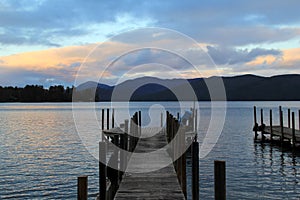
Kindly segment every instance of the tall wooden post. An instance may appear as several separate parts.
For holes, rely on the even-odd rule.
[[[225,200],[226,198],[226,172],[225,161],[214,161],[214,169],[215,193],[215,199],[218,200]]]
[[[109,128],[109,109],[107,109],[107,131]]]
[[[258,137],[257,130],[257,126],[256,128],[257,124],[257,119],[256,110],[256,106],[254,106],[254,125],[255,129],[254,130],[255,134],[255,138],[253,139],[257,140],[257,135]]]
[[[177,149],[177,153],[176,157],[178,157],[177,164],[178,167],[177,172],[179,181],[181,185],[182,190],[185,196],[186,197],[187,197],[186,178],[186,164],[185,143],[185,132],[184,127],[180,126],[180,124],[176,118],[175,120],[176,127],[177,133],[177,146],[176,151]]]
[[[166,119],[165,123],[167,135],[167,140],[169,144],[170,141],[170,137],[169,124],[170,124],[169,121],[169,113],[170,112],[166,111]],[[163,116],[163,114],[160,115]]]
[[[139,137],[141,134],[142,121],[140,120],[142,120],[141,115],[141,111],[139,111],[138,114],[138,122],[139,132]]]
[[[280,110],[280,124],[281,138],[281,145],[283,145],[284,137],[284,133],[283,130],[284,132],[283,125],[283,112],[284,111]]]
[[[162,128],[163,126],[163,113],[161,111],[161,121],[160,124]]]
[[[199,143],[197,141],[193,141],[191,146],[192,152],[191,151],[192,155],[192,200],[199,200]]]
[[[123,135],[125,135],[124,139],[125,143],[124,148],[126,151],[129,149],[128,146],[128,136],[129,130],[128,132],[129,128],[129,121],[127,118],[124,123],[124,128],[125,134]]]
[[[106,200],[106,147],[106,142],[99,142],[99,192],[100,200]]]
[[[272,109],[270,109],[270,137],[271,143],[273,140],[273,129],[272,116]]]
[[[88,198],[88,176],[79,176],[77,180],[77,199],[80,200],[87,200]]]
[[[264,126],[263,115],[263,109],[260,109],[261,119],[261,124],[262,130],[261,131],[262,141],[266,140],[265,139],[264,132],[263,128],[264,128],[263,124]]]
[[[279,106],[279,115],[282,110],[282,106]]]
[[[194,119],[195,113],[195,109],[193,108],[191,108],[192,112],[191,124],[192,126],[191,125],[191,130],[192,132],[195,128],[195,117]]]
[[[114,109],[112,109],[112,128],[114,128],[114,122],[115,124],[114,120],[115,122],[114,115]]]
[[[195,128],[196,136],[197,136],[198,122],[198,111],[199,110],[195,109]]]
[[[300,110],[298,110],[298,125],[299,125],[298,129],[300,130]]]
[[[104,120],[105,122],[104,115],[104,109],[102,109],[102,119],[101,117],[102,124],[101,124],[102,126],[102,130],[104,130]]]
[[[288,128],[291,128],[290,115],[290,109],[288,109]]]
[[[292,112],[292,137],[293,143],[292,141],[293,149],[295,149],[296,144],[295,129],[295,114],[296,113]]]

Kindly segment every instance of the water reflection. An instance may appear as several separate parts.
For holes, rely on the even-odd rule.
[[[295,152],[288,148],[275,145],[268,143],[254,143],[254,157],[255,167],[257,171],[258,180],[264,188],[262,196],[266,199],[277,196],[274,194],[280,195],[285,194],[285,197],[289,199],[292,198],[296,198],[300,196],[299,189],[299,181],[298,181],[300,177],[299,172],[300,171],[299,164],[299,153]]]

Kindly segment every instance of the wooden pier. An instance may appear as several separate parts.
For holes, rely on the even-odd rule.
[[[115,199],[119,200],[126,199],[187,199],[187,178],[186,174],[187,168],[186,154],[189,153],[191,158],[192,183],[191,194],[192,200],[199,200],[199,144],[195,133],[197,129],[197,111],[193,109],[191,117],[187,120],[180,121],[178,113],[176,118],[167,111],[164,120],[162,113],[160,127],[141,127],[141,112],[136,112],[130,120],[126,120],[118,127],[114,127],[114,110],[112,110],[112,118],[110,123],[109,109],[106,110],[107,121],[105,130],[104,125],[105,109],[102,109],[102,134],[103,141],[99,141],[99,194],[97,199],[102,200],[110,200]],[[221,200],[226,199],[225,170],[225,161],[215,161],[215,199]],[[78,199],[87,200],[87,177],[82,178],[78,176]],[[108,149],[113,152],[107,160]],[[186,145],[189,145],[189,151],[186,151]],[[144,153],[144,156],[138,155]]]
[[[269,109],[269,125],[264,124],[264,110],[260,108],[260,124],[262,125],[258,125],[257,118],[256,114],[257,112],[256,106],[254,106],[254,125],[253,130],[255,133],[254,141],[259,141],[258,136],[258,132],[262,133],[261,134],[260,141],[263,142],[269,142],[278,144],[283,145],[291,145],[295,150],[298,146],[299,148],[300,140],[300,111],[298,111],[299,115],[299,129],[296,129],[295,124],[295,112],[291,112],[291,110],[287,108],[287,124],[285,127],[283,117],[284,119],[283,111],[281,106],[280,105],[278,110],[279,114],[279,125],[273,125],[273,111]],[[268,138],[265,136],[269,136]]]

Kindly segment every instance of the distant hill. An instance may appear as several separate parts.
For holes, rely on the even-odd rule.
[[[114,86],[112,86],[90,81],[84,83],[75,88],[65,87],[61,85],[52,86],[48,89],[43,88],[43,86],[35,85],[27,85],[23,88],[15,87],[0,87],[0,102],[60,102],[81,101],[170,101],[193,101],[196,94],[198,101],[211,101],[210,94],[206,85],[206,81],[214,85],[216,78],[222,78],[226,93],[226,100],[233,101],[300,101],[300,75],[296,74],[290,74],[288,75],[281,75],[269,77],[264,77],[253,75],[245,75],[229,77],[221,77],[199,78],[184,80],[186,79],[162,79],[151,77],[144,77],[126,81]],[[214,100],[224,100],[224,98],[218,98]]]
[[[183,99],[180,100],[194,100],[186,87],[192,87],[199,101],[210,101],[210,96],[205,81],[209,81],[213,82],[216,77],[206,78],[186,79],[162,79],[151,77],[144,77],[126,81],[115,86],[110,86],[103,84],[98,84],[94,82],[88,82],[76,88],[83,90],[87,90],[89,85],[92,87],[97,87],[96,98],[97,101],[109,101],[112,99],[115,101],[126,101],[129,99],[132,101],[170,101],[177,100],[175,94],[171,91],[177,91]],[[234,101],[259,101],[263,100],[276,101],[284,100],[293,101],[300,100],[300,75],[294,74],[288,75],[281,75],[269,77],[264,77],[253,75],[245,75],[229,77],[221,77],[223,80],[226,92],[227,100]]]

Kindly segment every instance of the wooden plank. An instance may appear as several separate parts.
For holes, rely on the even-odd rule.
[[[287,127],[283,127],[283,132],[284,138],[288,139],[292,139],[293,138],[293,134],[292,129]],[[273,134],[272,132],[273,136],[277,136],[281,137],[282,133],[281,132],[281,126],[273,126],[272,128]],[[296,141],[299,141],[300,139],[300,130],[295,130],[295,135]],[[264,131],[266,134],[270,134],[271,133],[271,129],[270,126],[266,126],[264,130]]]
[[[167,143],[165,135],[160,127],[150,127],[148,128],[142,128],[141,135],[135,150],[135,153],[157,152],[154,154],[146,154],[149,156],[137,156],[133,155],[129,161],[127,170],[114,199],[120,200],[125,199],[185,199],[177,178],[176,173],[173,166],[171,157],[169,156],[166,147]],[[161,165],[167,166],[155,171],[160,165]],[[136,172],[138,173],[131,173]]]

